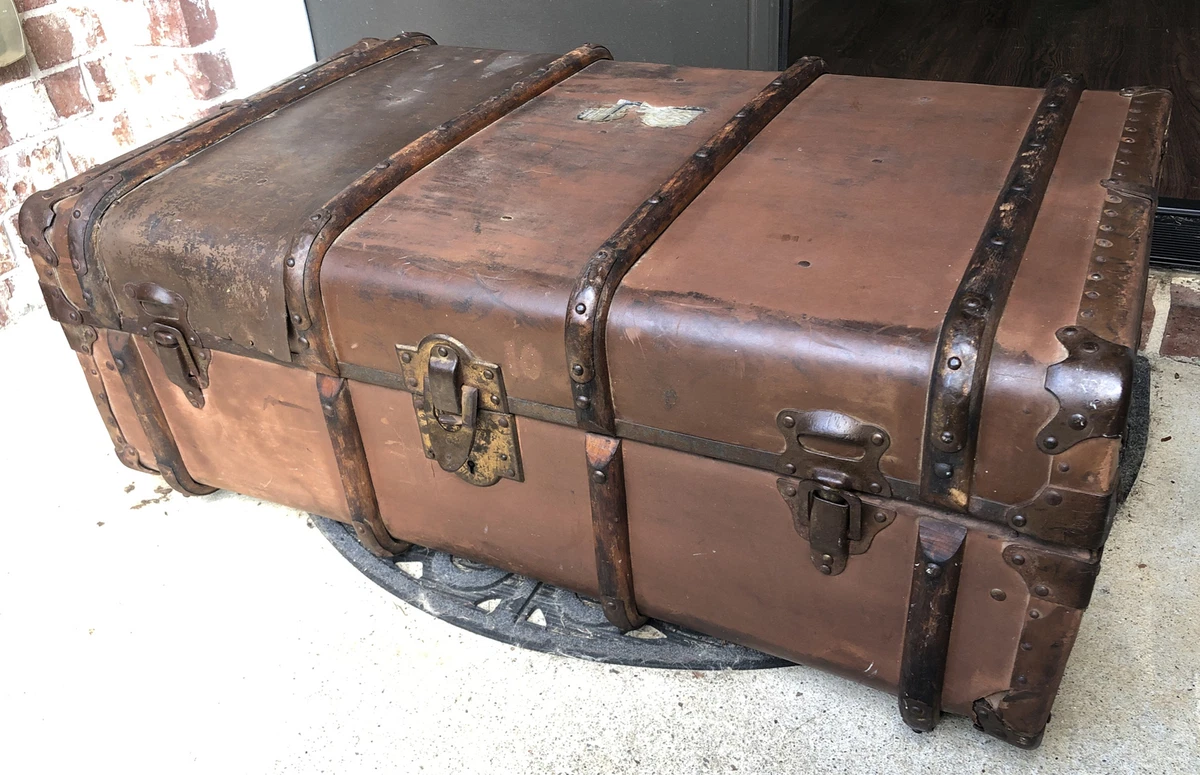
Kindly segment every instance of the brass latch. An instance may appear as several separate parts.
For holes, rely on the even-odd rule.
[[[474,485],[489,486],[504,478],[523,481],[515,418],[508,411],[502,374],[498,365],[479,360],[458,340],[442,335],[430,335],[415,347],[396,345],[404,384],[414,395],[414,405],[426,456],[436,461],[442,469]]]
[[[205,402],[203,390],[208,387],[208,352],[200,348],[200,341],[187,323],[187,303],[181,295],[156,284],[146,283],[125,285],[125,292],[136,304],[138,315],[136,332],[146,337],[156,353],[169,380],[182,389],[191,404],[197,408],[202,408]]]
[[[890,444],[889,435],[882,429],[837,412],[784,410],[777,415],[777,424],[785,439],[785,450],[780,456],[776,470],[787,475],[777,481],[778,490],[791,509],[795,531],[809,543],[811,561],[824,575],[836,575],[844,571],[850,556],[866,552],[876,534],[894,521],[895,511],[865,504],[855,492],[890,495],[890,488],[879,470],[879,459]]]

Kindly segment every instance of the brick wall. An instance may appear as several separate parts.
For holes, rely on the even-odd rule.
[[[20,205],[30,193],[56,184],[92,166],[186,124],[227,100],[259,89],[312,62],[312,52],[302,0],[15,0],[27,43],[27,57],[0,70],[0,327],[42,303],[30,261],[18,236],[16,220]]]

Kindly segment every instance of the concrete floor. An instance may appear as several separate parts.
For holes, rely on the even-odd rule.
[[[934,734],[917,736],[901,724],[893,698],[805,667],[722,674],[613,667],[523,651],[455,629],[399,602],[354,570],[298,512],[228,493],[187,500],[118,464],[60,330],[39,313],[0,331],[2,538],[0,542],[0,772],[248,772],[602,773],[625,772],[1043,772],[1200,772],[1200,584],[1199,366],[1155,359],[1151,440],[1139,482],[1114,527],[1097,590],[1084,622],[1044,744],[1037,752],[1022,752],[976,732],[964,719],[947,718]]]

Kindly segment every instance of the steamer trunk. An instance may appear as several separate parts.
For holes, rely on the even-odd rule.
[[[29,199],[20,216],[52,315],[64,326],[121,460],[191,495],[231,489],[347,522],[371,552],[393,558],[418,543],[502,567],[599,599],[612,625],[627,630],[662,618],[894,692],[905,722],[931,731],[943,710],[971,717],[982,730],[1025,748],[1039,743],[1096,575],[1113,512],[1170,96],[1159,89],[1094,92],[1064,74],[1041,90],[835,76],[808,58],[781,74],[612,62],[605,49],[587,45],[561,57],[438,46],[422,35],[366,42],[174,135]]]

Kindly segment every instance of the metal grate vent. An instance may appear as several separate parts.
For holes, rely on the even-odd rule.
[[[1152,237],[1150,262],[1152,266],[1169,269],[1200,272],[1200,201],[1163,198],[1159,200]]]

